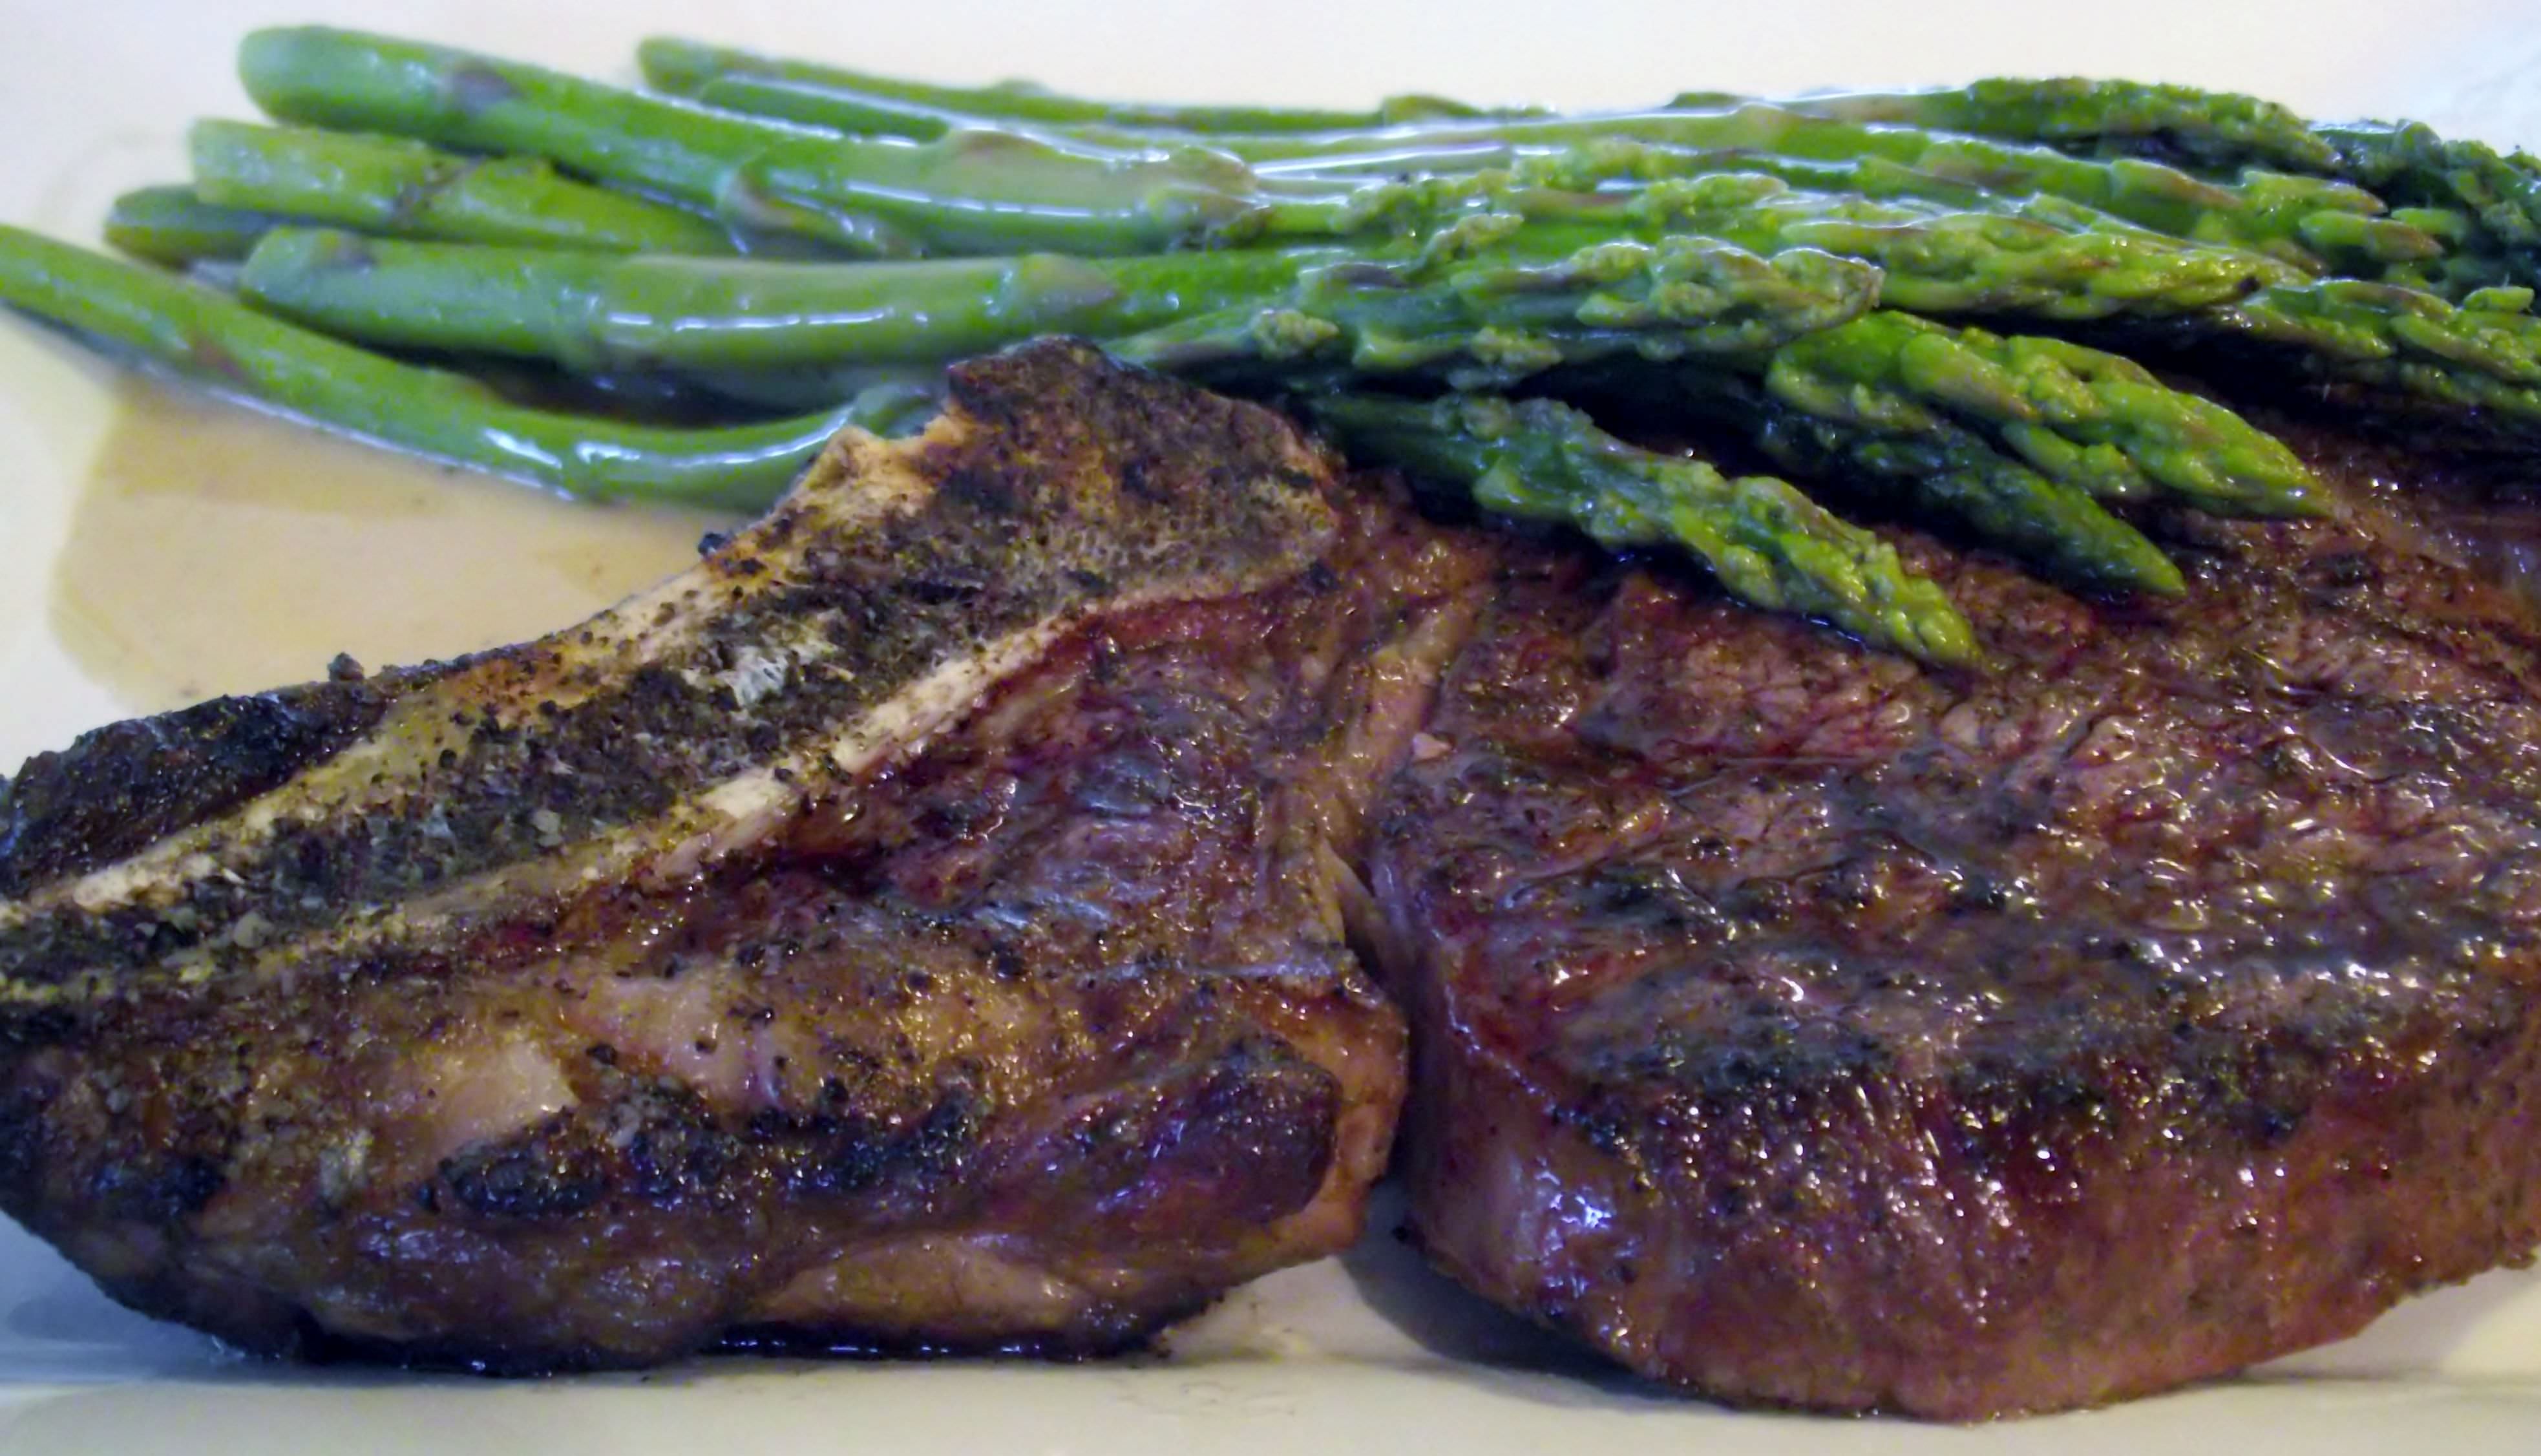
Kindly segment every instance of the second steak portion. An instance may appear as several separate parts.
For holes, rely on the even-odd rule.
[[[2523,1131],[2541,1107],[2541,646],[2528,606],[2460,564],[2444,536],[2468,508],[2412,461],[2316,451],[2348,489],[2344,520],[2271,529],[2179,521],[2194,590],[2177,605],[2088,605],[1989,560],[1916,541],[1910,551],[1991,632],[1997,670],[1954,679],[1660,578],[1564,556],[1519,554],[1380,817],[1373,874],[1411,967],[1397,983],[1414,1021],[1415,1082],[1405,1132],[1417,1239],[1460,1281],[1661,1378],[1729,1401],[1969,1419],[2098,1403],[2215,1374],[2353,1332],[2404,1294],[2524,1256],[2541,1238],[2541,1144]]]

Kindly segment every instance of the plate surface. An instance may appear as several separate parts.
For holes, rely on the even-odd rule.
[[[1427,1446],[1488,1456],[1574,1443],[1608,1452],[2134,1452],[2183,1444],[2244,1451],[2533,1450],[2541,1437],[2541,1275],[2506,1271],[2408,1304],[2360,1337],[2219,1385],[2105,1412],[1967,1430],[1734,1414],[1653,1393],[1449,1289],[1389,1239],[1383,1207],[1368,1241],[1351,1256],[1264,1279],[1171,1339],[1168,1355],[1113,1365],[833,1365],[712,1360],[650,1375],[508,1384],[257,1366],[113,1306],[36,1241],[0,1219],[0,1452],[227,1452],[785,1449],[1168,1453]],[[9,76],[0,86],[0,218],[87,242],[115,191],[182,176],[182,130],[195,115],[251,113],[230,72],[231,47],[254,25],[317,19],[440,38],[598,75],[629,78],[635,38],[662,30],[959,82],[1027,75],[1068,90],[1132,97],[1355,103],[1408,89],[1586,107],[1653,102],[1681,90],[1928,84],[2001,73],[2124,75],[2254,91],[2319,115],[2414,114],[2449,132],[2541,147],[2541,40],[2519,0],[2142,1],[2085,10],[2041,2],[2013,21],[1984,0],[1788,0],[1770,6],[1469,0],[1453,9],[1388,0],[1295,0],[1283,5],[940,0],[914,6],[683,5],[657,0],[572,7],[518,0],[154,4],[147,0],[6,0]],[[0,765],[196,687],[261,687],[220,642],[298,615],[338,627],[317,585],[380,580],[454,492],[510,490],[394,468],[362,511],[268,491],[233,511],[218,498],[259,485],[257,440],[291,452],[303,471],[369,472],[358,446],[320,456],[125,380],[51,337],[0,317]],[[537,566],[447,575],[429,564],[373,595],[404,616],[341,621],[345,641],[448,652],[555,626],[639,576],[688,522],[599,520],[576,507],[476,495],[472,510],[535,521]],[[98,594],[129,604],[155,584],[154,617],[101,635]],[[134,455],[134,422],[158,421],[158,453]],[[314,676],[321,652],[284,671]]]

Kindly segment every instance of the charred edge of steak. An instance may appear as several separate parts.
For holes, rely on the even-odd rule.
[[[333,1329],[302,1291],[221,1259],[175,1259],[100,1280],[115,1299],[147,1315],[189,1323],[256,1355],[323,1362],[348,1360],[503,1376],[633,1368],[711,1349],[810,1354],[1022,1354],[1080,1359],[1131,1348],[1222,1293],[1225,1248],[1313,1203],[1333,1163],[1345,1093],[1333,1073],[1275,1036],[1246,1031],[1216,1044],[1170,1050],[1050,1119],[1034,1107],[998,1108],[955,1085],[928,1111],[894,1127],[853,1116],[759,1114],[737,1128],[692,1091],[648,1085],[638,1100],[607,1099],[443,1160],[397,1208],[327,1211],[320,1263],[379,1258],[375,1251],[409,1239],[469,1267],[453,1250],[475,1249],[504,1286],[461,1295],[477,1317],[400,1337]],[[1142,1277],[1041,1317],[1006,1318],[950,1290],[934,1303],[896,1291],[814,1322],[757,1319],[721,1324],[793,1279],[892,1241],[932,1235],[1046,1248],[1063,1271],[1078,1254],[1144,1248],[1159,1260]],[[593,1224],[649,1249],[683,1241],[697,1264],[752,1274],[697,1301],[696,1317],[614,1331],[620,1339],[557,1339],[568,1326],[505,1329],[516,1309],[571,1305],[582,1283],[622,1270]],[[84,1180],[87,1210],[64,1226],[39,1204],[11,1209],[66,1245],[83,1228],[134,1249],[175,1237],[222,1182],[206,1159],[142,1157]],[[18,1140],[0,1123],[0,1191],[15,1194],[47,1175],[29,1142],[40,1113],[21,1099]],[[504,1269],[497,1250],[529,1265]]]
[[[114,723],[84,734],[65,750],[36,755],[13,781],[0,780],[0,897],[21,894],[37,884],[86,872],[123,857],[179,830],[231,810],[332,756],[375,725],[397,694],[374,685],[336,682],[214,699],[160,716]]]
[[[1299,436],[1283,417],[1256,405],[1210,394],[1152,372],[1116,363],[1089,343],[1054,340],[967,361],[947,373],[952,404],[984,428],[991,453],[965,473],[947,473],[947,487],[961,493],[980,492],[991,511],[1044,505],[1012,494],[1013,465],[1039,457],[1089,458],[1118,478],[1128,495],[1150,501],[1189,499],[1240,480],[1269,478],[1301,490],[1323,482],[1301,467]],[[1189,448],[1201,437],[1213,448],[1201,453]]]

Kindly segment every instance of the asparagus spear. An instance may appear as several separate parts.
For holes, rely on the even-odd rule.
[[[2044,80],[1996,78],[1957,88],[1888,93],[1864,92],[1805,98],[1781,103],[1796,112],[1855,122],[1901,125],[2109,152],[2115,145],[2152,143],[2200,165],[2233,169],[2252,164],[2314,175],[2334,172],[2335,150],[2300,115],[2281,106],[2250,97],[2181,86],[2067,78]]]
[[[1876,297],[1877,270],[1813,250],[1793,250],[1769,258],[1707,237],[1674,236],[1647,243],[1620,238],[1551,255],[1495,249],[1490,240],[1514,235],[1493,215],[1494,226],[1470,231],[1482,246],[1470,254],[1437,238],[1419,256],[1402,261],[1346,259],[1305,269],[1289,295],[1197,316],[1111,343],[1117,353],[1158,368],[1215,379],[1303,382],[1342,377],[1416,375],[1441,378],[1457,389],[1500,388],[1559,365],[1627,358],[1648,361],[1752,355],[1861,315]]]
[[[2446,140],[2422,123],[2312,123],[2285,108],[2241,95],[2126,82],[1992,80],[1955,90],[1812,98],[1784,105],[1810,114],[1862,122],[1901,123],[2094,151],[2151,141],[2217,173],[2255,166],[2345,181],[2373,191],[2398,207],[2444,209],[2473,221],[2499,247],[2525,250],[2541,244],[2541,162],[2519,152],[2502,153],[2480,142]]]
[[[2303,371],[2530,418],[2515,390],[2541,385],[2541,322],[2526,314],[2532,290],[2499,286],[2475,293],[2458,307],[2431,291],[2358,279],[2314,280],[2280,262],[2248,253],[2166,239],[2030,200],[2009,216],[1981,210],[1947,211],[1937,201],[1881,202],[1794,190],[1778,179],[1727,174],[1658,182],[1631,205],[1644,213],[1760,251],[1810,246],[1883,266],[1882,305],[1908,313],[2010,315],[2065,323],[2176,316],[2166,332],[2185,339],[2229,338],[2262,342]],[[1577,174],[1547,166],[1532,174],[1569,182]]]
[[[334,128],[382,131],[465,149],[540,157],[586,176],[707,209],[730,225],[799,232],[865,255],[902,256],[932,251],[1141,253],[1198,241],[1240,239],[1261,208],[1258,182],[1247,169],[1213,152],[1190,148],[1124,155],[1055,144],[1015,133],[962,131],[931,143],[850,138],[735,115],[446,47],[315,27],[259,31],[241,43],[241,71],[252,98],[279,118]]]
[[[205,201],[188,185],[165,185],[137,188],[116,197],[103,226],[107,240],[125,253],[178,267],[205,260],[233,260],[245,258],[257,240],[286,219],[248,209],[218,206]]]
[[[1346,394],[1312,399],[1308,410],[1358,461],[1393,465],[1468,488],[1482,506],[1512,517],[1569,524],[1610,548],[1675,543],[1705,561],[1732,595],[1754,607],[1816,616],[1878,645],[1947,665],[1969,665],[1980,656],[1972,628],[1937,585],[1912,571],[1883,540],[1829,513],[1782,480],[1760,476],[1728,478],[1706,462],[1636,449],[1597,429],[1585,414],[1551,400],[1452,395],[1427,402]]]
[[[847,109],[884,104],[963,124],[1088,123],[1188,132],[1297,132],[1378,127],[1421,120],[1522,114],[1517,111],[1488,111],[1446,99],[1427,96],[1397,96],[1366,111],[1233,106],[1161,106],[1104,102],[1061,96],[1030,83],[1011,82],[980,89],[936,86],[670,37],[648,37],[638,45],[638,60],[649,85],[673,95],[698,97],[719,80],[780,80],[802,97],[829,96]],[[786,118],[826,124],[820,116],[796,114]],[[857,132],[864,127],[846,123],[837,129]],[[932,133],[897,132],[928,140]],[[852,122],[855,112],[848,109],[840,118]]]
[[[1944,330],[1893,312],[1854,321],[1879,283],[1875,272],[1803,249],[1767,258],[1704,237],[1606,242],[1539,258],[1507,245],[1524,228],[1470,229],[1471,254],[1434,235],[1427,251],[1386,263],[1348,254],[1250,252],[1098,260],[1052,256],[868,264],[799,265],[407,244],[285,228],[259,244],[240,277],[247,296],[286,316],[374,343],[544,357],[580,371],[664,367],[720,370],[939,362],[1049,330],[1108,336],[1125,355],[1183,373],[1273,383],[1411,374],[1502,385],[1551,367],[1616,357],[1761,356],[1776,395],[1810,413],[1897,432],[1933,428],[1947,414],[1981,425],[2047,473],[2096,493],[2132,498],[2162,490],[2230,514],[2289,514],[2313,509],[2310,478],[2287,451],[2217,405],[2166,388],[2122,359],[2058,341]]]
[[[379,344],[540,357],[585,372],[608,368],[768,369],[802,365],[942,363],[1042,333],[1122,334],[1282,291],[1321,254],[1243,251],[1097,259],[1054,255],[826,264],[493,248],[368,239],[339,232],[286,228],[266,236],[250,256],[239,280],[243,294],[273,312],[343,336]]]
[[[189,145],[196,192],[204,201],[398,236],[634,252],[728,255],[736,251],[726,230],[707,219],[670,206],[566,180],[539,159],[460,157],[402,138],[205,120],[191,127]]]
[[[1676,175],[1717,170],[1722,154],[1749,153],[1800,163],[1836,164],[1880,161],[1935,180],[2003,196],[2052,195],[2171,236],[2266,252],[2317,273],[2350,256],[2377,262],[2383,254],[2412,258],[2440,255],[2443,241],[2427,226],[2452,227],[2444,216],[2391,218],[2383,201],[2365,188],[2331,179],[2255,172],[2234,184],[2208,181],[2166,165],[2138,158],[2085,159],[2052,149],[1816,116],[1764,102],[1713,109],[1652,111],[1504,120],[1448,121],[1349,132],[1209,136],[1209,145],[1268,172],[1308,176],[1375,154],[1501,146],[1529,155],[1636,142],[1646,148],[1648,176],[1663,175],[1667,157],[1681,158]],[[1065,134],[1103,146],[1136,146],[1145,134],[1102,127],[1071,127]]]
[[[2541,163],[2521,152],[2502,153],[2480,142],[2446,140],[2422,123],[2311,123],[2284,108],[2243,96],[2181,87],[2065,80],[2036,82],[1990,81],[1954,91],[1814,98],[1785,105],[1810,114],[1852,121],[1936,127],[2017,142],[2042,141],[2064,148],[2103,153],[2155,143],[2219,176],[2255,166],[2342,182],[2370,190],[2396,209],[2393,219],[2433,231],[2453,244],[2454,260],[2441,268],[2398,267],[2381,274],[2385,279],[2434,288],[2455,302],[2482,286],[2541,284]]]
[[[778,75],[733,73],[705,76],[691,89],[663,88],[711,108],[858,136],[900,136],[914,141],[933,141],[966,126],[984,124],[975,119],[888,97],[846,93]]]
[[[711,208],[728,223],[797,230],[874,256],[935,252],[1145,252],[1193,242],[1245,242],[1268,228],[1291,233],[1315,208],[1280,208],[1286,192],[1215,150],[1155,150],[1155,132],[1111,132],[1142,151],[1101,152],[1009,132],[954,131],[926,144],[807,132],[438,47],[317,29],[259,32],[242,46],[242,69],[258,103],[285,118],[388,130],[473,149],[530,152],[602,179]],[[1261,157],[1307,157],[1352,168],[1410,145],[1431,151],[1511,145],[1539,150],[1627,137],[1695,150],[1686,166],[1708,167],[1719,148],[1761,149],[1811,162],[1878,160],[1931,177],[1936,185],[2046,192],[2171,235],[2270,253],[2315,273],[2349,260],[2416,265],[2443,255],[2442,240],[2415,222],[2385,217],[2372,194],[2333,181],[2267,175],[2228,188],[2144,161],[2088,162],[2052,151],[1846,122],[1754,104],[1724,111],[1449,121],[1356,131],[1209,135],[1210,145]],[[1364,213],[1327,197],[1342,217]]]
[[[0,302],[136,356],[203,385],[373,440],[594,498],[641,497],[757,510],[773,499],[838,427],[851,423],[891,424],[906,417],[909,402],[904,390],[815,415],[745,427],[671,430],[520,407],[466,377],[399,363],[271,318],[212,291],[18,228],[0,225]]]
[[[2203,342],[2217,331],[2260,346],[2270,358],[2315,378],[2359,384],[2483,414],[2489,421],[2525,434],[2541,428],[2541,319],[2531,315],[2532,289],[2494,288],[2474,293],[2458,307],[2423,290],[2344,278],[2300,287],[2265,289],[2242,303],[2217,307],[2199,318],[2195,340]]]
[[[1882,311],[1795,341],[1776,351],[1766,373],[1766,387],[1779,400],[1813,417],[1897,434],[1935,433],[1952,417],[1990,430],[2034,468],[2092,494],[2136,499],[2158,490],[2219,515],[2308,517],[2324,510],[2317,481],[2286,446],[2211,400],[2168,388],[2128,359],[2058,339],[1997,336],[1977,328],[1951,329],[1896,311]]]
[[[1629,353],[1652,357],[1759,351],[1867,310],[1879,284],[1876,269],[1802,249],[1769,259],[1709,239],[1679,238],[1643,243],[1556,230],[1532,235],[1510,218],[1434,235],[1416,251],[1362,255],[1327,250],[1243,250],[1098,260],[1052,255],[828,265],[483,249],[280,229],[259,244],[241,274],[242,291],[266,309],[372,343],[542,356],[575,369],[663,365],[697,368],[941,362],[1046,331],[1070,331],[1124,340],[1123,349],[1160,365],[1285,378],[1342,367],[1367,374],[1439,373],[1507,382],[1558,363]]]
[[[2188,312],[2246,295],[2265,284],[2308,282],[2311,274],[2269,255],[2156,234],[2071,204],[2034,199],[1898,197],[1882,201],[1849,192],[1797,189],[1781,179],[1726,160],[1718,173],[1663,178],[1620,191],[1609,184],[1620,175],[1632,175],[1645,152],[1627,147],[1528,161],[1514,170],[1366,184],[1327,199],[1292,199],[1273,204],[1267,229],[1274,234],[1343,238],[1367,234],[1392,218],[1406,226],[1434,228],[1481,208],[1642,238],[1688,233],[1721,239],[1763,255],[1809,247],[1880,265],[1886,276],[1882,296],[1888,305],[1917,312],[2011,314],[2063,322]]]
[[[1724,376],[1688,373],[1681,378],[1693,402],[1748,431],[1760,449],[1784,468],[1809,477],[1847,479],[1874,493],[1903,497],[1918,509],[1963,521],[1988,542],[2081,589],[2178,596],[2185,592],[2185,579],[2161,551],[2136,529],[2106,511],[2079,487],[2047,477],[1955,424],[1941,420],[1909,433],[1816,415],[1785,404],[1752,383]]]

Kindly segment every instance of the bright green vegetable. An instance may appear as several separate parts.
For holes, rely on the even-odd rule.
[[[2421,123],[2311,123],[2282,107],[2239,95],[2124,82],[1995,80],[1954,90],[1816,98],[1784,105],[1817,116],[1955,131],[2014,142],[2041,142],[2084,154],[2157,150],[2223,179],[2256,168],[2326,179],[2368,190],[2394,209],[2390,220],[2430,231],[2453,245],[2444,264],[2392,267],[2381,278],[2431,287],[2456,303],[2481,286],[2541,284],[2541,161],[2475,142],[2447,140]]]
[[[1023,81],[979,88],[936,86],[669,37],[651,37],[640,43],[637,57],[649,84],[666,93],[702,99],[721,81],[777,81],[795,90],[798,108],[811,109],[810,97],[832,98],[834,122],[817,114],[787,113],[786,119],[826,124],[850,132],[876,129],[854,123],[866,108],[891,107],[912,117],[929,115],[958,123],[1092,123],[1186,132],[1294,132],[1375,127],[1423,120],[1524,114],[1520,111],[1488,111],[1433,96],[1397,96],[1366,111],[1236,106],[1162,106],[1102,102],[1062,96]],[[939,129],[888,132],[926,140],[943,132]]]
[[[1901,498],[1917,510],[1964,523],[1987,542],[2067,582],[2088,589],[2178,596],[2185,592],[2184,578],[2158,547],[2077,486],[2047,477],[1959,425],[1939,420],[1914,432],[1898,432],[1806,413],[1749,385],[1716,377],[1688,376],[1689,396],[1700,405],[1747,430],[1760,449],[1785,469],[1808,477],[1844,479],[1871,493]]]
[[[726,229],[694,213],[563,179],[544,160],[461,157],[403,138],[203,120],[188,133],[195,192],[205,202],[322,222],[392,236],[630,252],[728,255],[736,251]]]
[[[1262,205],[1255,178],[1240,163],[1198,148],[1124,156],[999,132],[956,132],[930,143],[838,136],[731,114],[452,48],[314,27],[254,32],[241,45],[241,72],[252,98],[279,118],[331,128],[385,132],[469,150],[541,157],[585,176],[700,207],[734,227],[798,232],[865,256],[905,256],[932,251],[1141,253],[1242,231]]]
[[[198,184],[121,198],[108,231],[127,250],[237,286],[245,302],[21,234],[0,235],[0,299],[223,388],[376,438],[585,492],[763,500],[839,419],[906,423],[943,363],[1049,331],[1090,335],[1134,362],[1292,400],[1361,454],[1462,482],[1492,510],[1572,524],[1609,545],[1681,544],[1747,601],[1817,616],[1937,663],[1976,660],[1968,623],[1887,547],[1775,479],[1739,479],[1616,441],[1567,404],[1464,393],[1511,388],[1691,400],[1798,475],[1841,478],[2094,589],[2179,593],[2180,571],[2104,502],[2179,503],[2226,515],[2315,515],[2323,492],[2290,451],[2232,412],[2082,340],[2182,343],[2506,436],[2541,435],[2541,164],[2411,127],[2322,126],[2251,98],[2112,81],[1992,81],[1950,90],[1768,100],[1691,94],[1652,111],[1560,116],[1407,97],[1368,110],[1119,105],[1016,86],[939,87],[677,40],[646,42],[652,96],[450,48],[312,27],[255,33],[240,52],[250,93],[288,127],[206,121],[194,133]],[[626,401],[831,411],[723,430],[657,430],[522,408],[480,383],[355,349],[300,326],[391,348],[558,366]],[[1370,383],[1443,398],[1375,397]]]
[[[2220,515],[2270,517],[2318,515],[2324,510],[2318,482],[2285,445],[2214,401],[2170,388],[2128,359],[2059,339],[1997,336],[1975,328],[1953,329],[1903,314],[1885,311],[1797,340],[1776,352],[1766,376],[1767,389],[1780,402],[1816,418],[1896,434],[1931,434],[1950,418],[1987,429],[2035,469],[2094,495],[2135,499],[2162,492]]]
[[[114,199],[103,229],[110,244],[134,255],[177,267],[207,260],[244,259],[258,239],[285,220],[269,214],[207,203],[188,185],[159,185],[130,190]]]
[[[1970,665],[1981,656],[1972,627],[1936,584],[1913,572],[1880,537],[1842,521],[1781,480],[1760,476],[1729,478],[1705,462],[1639,450],[1600,431],[1579,411],[1547,400],[1509,400],[1488,396],[1452,396],[1426,402],[1343,393],[1314,398],[1310,413],[1357,460],[1391,465],[1466,487],[1485,508],[1518,518],[1569,524],[1608,547],[1674,544],[1706,562],[1733,596],[1754,606],[1820,617],[1876,644],[1944,665]]]
[[[399,363],[266,316],[201,286],[0,224],[0,301],[204,385],[376,441],[595,498],[633,497],[754,509],[769,504],[835,430],[851,422],[891,423],[905,417],[908,399],[900,391],[819,414],[762,425],[705,429],[672,429],[558,414],[520,406],[463,376]]]
[[[664,366],[691,369],[764,369],[806,365],[942,363],[1047,332],[1120,335],[1278,291],[1294,281],[1307,259],[1273,252],[1237,252],[1089,259],[1054,255],[866,263],[796,263],[406,243],[286,228],[259,243],[240,276],[241,291],[273,312],[366,343],[543,357],[577,370]]]
[[[2201,165],[2236,169],[2247,164],[2315,175],[2334,172],[2337,153],[2302,117],[2284,107],[2246,96],[2180,86],[2072,78],[2035,80],[1998,77],[1962,87],[1911,92],[1838,94],[1782,103],[1796,112],[1856,122],[1900,125],[2101,152],[2119,151],[2127,145],[2153,146]]]
[[[1680,158],[1674,175],[1717,171],[1723,154],[1753,154],[1794,163],[1852,164],[1874,161],[1927,176],[1936,183],[1974,187],[2008,199],[2034,194],[2057,197],[2173,237],[2265,252],[2316,273],[2347,260],[2433,256],[2443,252],[2442,238],[2425,225],[2452,226],[2443,216],[2395,220],[2382,200],[2360,186],[2330,179],[2254,172],[2236,182],[2217,182],[2143,158],[2088,159],[2048,148],[1849,121],[1754,102],[1714,109],[1647,111],[1576,116],[1434,122],[1362,131],[1302,134],[1211,135],[1209,145],[1267,172],[1307,176],[1375,155],[1500,147],[1519,157],[1633,142],[1644,147],[1646,176],[1666,175],[1667,158]],[[1141,144],[1147,133],[1079,126],[1066,134],[1116,149]]]
[[[259,244],[240,277],[242,290],[263,307],[368,342],[546,357],[574,369],[665,365],[711,369],[941,362],[1045,332],[1073,331],[1116,340],[1124,352],[1161,367],[1288,379],[1332,371],[1512,381],[1566,361],[1758,352],[1864,312],[1876,292],[1876,270],[1802,249],[1769,259],[1706,238],[1578,242],[1578,235],[1494,226],[1384,262],[1330,251],[1245,251],[1109,259],[1052,256],[826,265],[477,249],[281,229]]]

